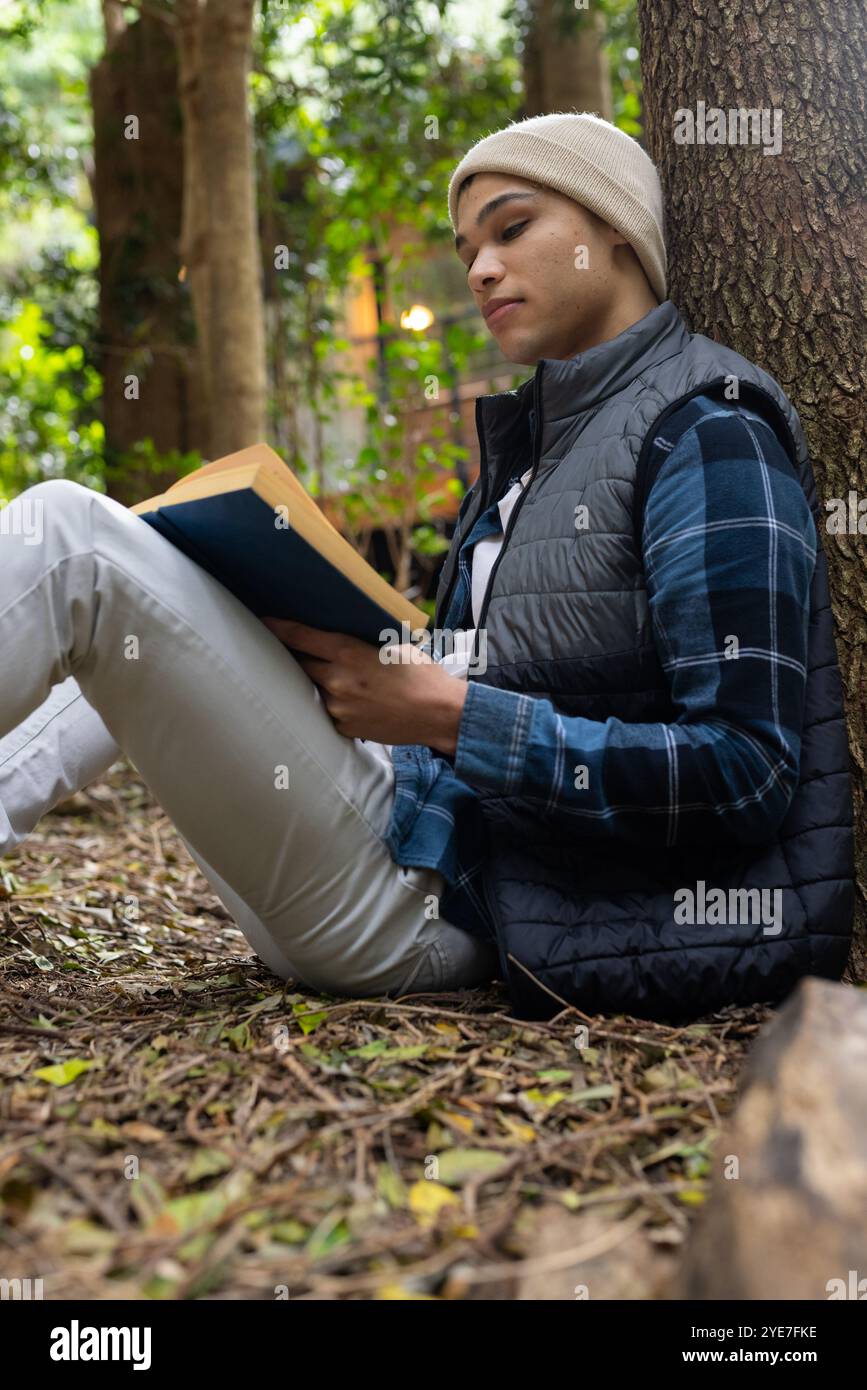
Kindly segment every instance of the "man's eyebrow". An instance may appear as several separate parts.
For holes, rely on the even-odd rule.
[[[541,195],[537,192],[528,192],[508,192],[497,196],[484,205],[477,216],[475,224],[477,228],[504,203],[518,199],[538,199]],[[459,251],[461,247],[466,241],[466,237],[460,234],[455,237],[455,250]]]

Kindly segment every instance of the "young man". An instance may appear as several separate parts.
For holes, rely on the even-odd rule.
[[[518,1015],[546,1017],[571,1002],[583,1009],[686,1018],[729,1004],[781,998],[805,972],[838,978],[847,959],[853,895],[851,810],[845,729],[812,473],[799,420],[777,382],[738,354],[688,331],[667,294],[661,194],[655,168],[634,140],[594,116],[557,114],[516,123],[478,142],[455,169],[448,204],[470,290],[507,360],[536,368],[522,388],[478,400],[481,473],[464,499],[437,593],[436,630],[472,635],[441,660],[408,645],[389,655],[342,635],[266,618],[273,636],[219,585],[122,507],[69,483],[40,484],[22,496],[43,503],[47,530],[42,556],[0,536],[0,639],[25,670],[20,683],[0,682],[0,799],[10,809],[6,845],[18,842],[63,792],[102,771],[122,747],[133,759],[252,944],[274,969],[338,993],[454,988],[502,974]],[[122,641],[143,631],[140,662],[123,661]],[[275,767],[289,766],[289,791],[275,792]]]

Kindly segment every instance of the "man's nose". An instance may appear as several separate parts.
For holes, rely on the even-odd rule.
[[[476,257],[468,278],[468,282],[473,290],[479,292],[492,282],[496,283],[502,278],[504,270],[502,263],[494,251],[490,253],[479,252]]]

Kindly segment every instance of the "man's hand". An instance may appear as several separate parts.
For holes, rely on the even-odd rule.
[[[347,634],[334,633],[285,619],[266,617],[261,621],[292,651],[293,655],[320,690],[328,712],[340,734],[392,744],[424,744],[452,756],[456,750],[459,724],[467,689],[466,683],[441,668],[428,654],[410,642],[389,648],[389,662],[381,660],[382,650]]]

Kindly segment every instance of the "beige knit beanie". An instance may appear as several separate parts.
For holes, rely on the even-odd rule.
[[[663,228],[662,192],[656,167],[637,141],[607,121],[591,113],[555,113],[515,122],[479,140],[459,162],[449,182],[448,201],[451,224],[456,231],[458,189],[465,176],[475,172],[510,174],[536,181],[552,188],[591,210],[625,236],[635,251],[659,300],[665,301],[667,264]]]

